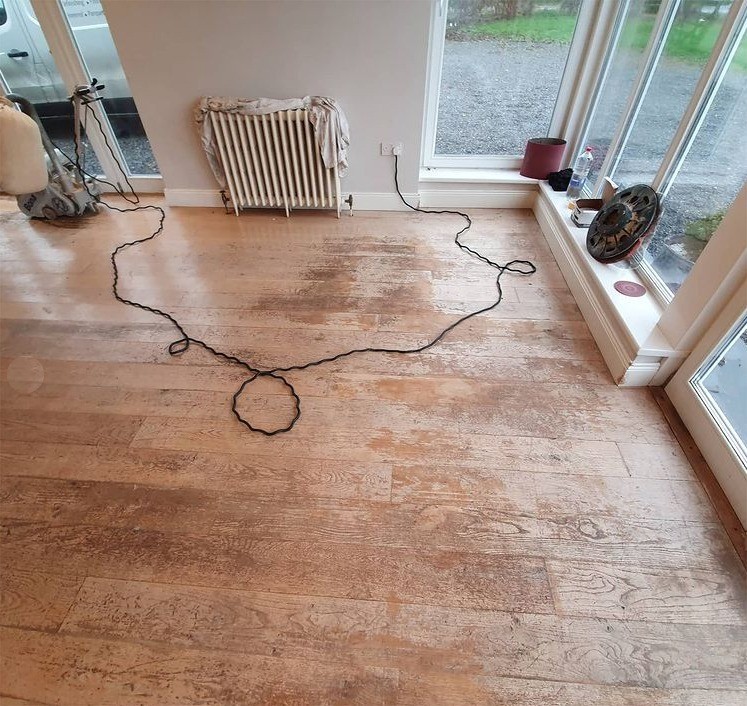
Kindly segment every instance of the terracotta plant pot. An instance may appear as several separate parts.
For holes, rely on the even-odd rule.
[[[566,145],[566,141],[558,138],[531,138],[527,144],[520,174],[526,177],[545,180],[551,172],[559,171]]]

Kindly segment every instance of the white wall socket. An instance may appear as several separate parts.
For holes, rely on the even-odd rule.
[[[403,151],[403,143],[385,143],[381,142],[380,145],[380,152],[381,156],[392,156],[396,149],[396,154],[401,155]]]

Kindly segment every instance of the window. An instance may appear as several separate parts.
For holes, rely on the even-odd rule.
[[[630,125],[628,136],[619,147],[611,172],[612,179],[620,184],[651,183],[656,175],[671,141],[690,101],[703,69],[713,50],[731,2],[706,3],[701,0],[682,0],[664,42],[661,55],[649,79],[648,88]],[[638,21],[646,27],[653,22],[647,17]]]
[[[589,124],[583,142],[592,148],[594,159],[588,179],[588,184],[594,184],[601,172],[618,127],[645,61],[645,51],[650,41],[661,0],[631,0],[628,10],[619,21],[617,41],[612,45],[606,64],[606,70],[602,75],[589,117]]]
[[[642,273],[668,301],[682,284],[747,177],[747,150],[741,133],[747,108],[747,47],[743,38],[747,14],[743,5],[729,0],[633,0],[621,6],[580,144],[590,144],[595,157],[590,184],[597,194],[606,175],[622,186],[648,182],[664,196],[662,215],[645,249]]]
[[[7,24],[7,12],[4,0],[0,0],[0,26]]]
[[[434,23],[429,110],[426,116],[423,163],[426,167],[481,166],[517,167],[528,138],[548,135],[568,140],[568,162],[586,145],[592,146],[594,160],[587,188],[598,194],[605,176],[624,186],[642,182],[652,185],[663,197],[663,211],[642,256],[641,273],[661,299],[669,301],[685,280],[747,178],[747,142],[744,138],[744,117],[747,113],[747,3],[742,0],[620,0],[600,1],[528,0],[450,0]]]
[[[668,186],[662,215],[646,251],[646,259],[671,291],[677,290],[702,252],[747,178],[747,143],[744,138],[744,120],[747,113],[747,41],[743,37],[678,170]]]
[[[440,81],[431,89],[438,94],[432,105],[437,107],[435,119],[431,118],[431,141],[426,147],[430,157],[448,159],[449,155],[482,157],[488,155],[521,157],[529,138],[548,136],[582,0],[548,0],[542,3],[531,0],[450,0],[437,30],[443,43],[441,54],[436,53],[433,58],[441,64]],[[477,164],[477,159],[462,161]]]
[[[84,165],[88,172],[104,175],[114,185],[122,181],[121,165],[130,174],[130,179],[136,188],[153,191],[162,190],[162,182],[109,32],[100,0],[56,0],[52,2],[37,2],[0,0],[0,6],[11,12],[6,25],[0,28],[0,85],[4,90],[22,95],[33,103],[49,136],[61,151],[72,156],[73,110],[68,98],[75,86],[86,85],[95,75],[105,87],[102,101],[93,103],[90,108],[100,121],[100,125],[89,119],[87,132],[83,124]]]

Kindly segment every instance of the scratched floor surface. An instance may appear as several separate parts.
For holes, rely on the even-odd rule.
[[[476,211],[467,242],[495,259],[530,258],[539,268],[534,278],[506,277],[501,309],[470,321],[428,353],[406,357],[367,354],[290,375],[302,401],[302,417],[292,434],[271,438],[250,434],[231,415],[230,398],[247,374],[195,347],[173,359],[165,349],[177,336],[169,324],[112,300],[108,254],[116,244],[151,231],[154,214],[102,215],[63,227],[30,222],[7,205],[0,215],[2,392],[1,581],[0,704],[130,705],[349,704],[645,706],[734,706],[747,702],[745,574],[735,549],[650,390],[616,388],[530,211]],[[192,335],[264,367],[282,366],[361,346],[418,346],[461,314],[489,303],[496,296],[492,270],[459,252],[451,242],[458,219],[399,213],[361,213],[338,220],[326,213],[225,215],[220,209],[171,209],[162,238],[120,256],[122,294],[175,313]],[[239,400],[243,414],[266,427],[287,422],[292,406],[280,386],[264,379]]]

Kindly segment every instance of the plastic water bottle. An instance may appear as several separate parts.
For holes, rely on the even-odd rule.
[[[580,196],[588,174],[593,162],[592,147],[586,147],[584,151],[578,156],[574,165],[573,172],[567,191],[568,198],[575,199]]]

